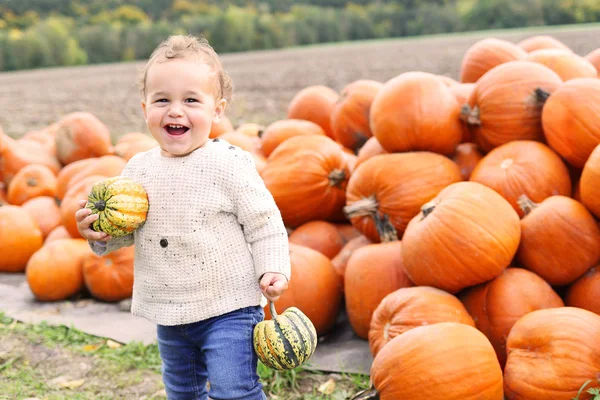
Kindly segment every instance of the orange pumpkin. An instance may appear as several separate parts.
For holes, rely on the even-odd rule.
[[[132,158],[135,154],[147,151],[159,145],[154,138],[146,134],[138,132],[130,132],[120,137],[114,147],[114,154],[120,157],[127,161]]]
[[[417,150],[430,151],[442,154],[451,154],[456,146],[462,140],[462,125],[459,119],[460,108],[454,96],[443,82],[433,74],[422,72],[408,72],[399,75],[386,82],[372,102],[370,113],[370,124],[373,135],[377,138],[383,148],[390,152],[401,152]]]
[[[558,74],[564,82],[576,78],[597,78],[597,71],[593,64],[585,58],[578,55],[569,50],[557,49],[541,49],[528,53],[527,60],[536,62],[546,66]]]
[[[500,276],[488,282],[473,287],[460,294],[460,298],[468,311],[473,317],[477,328],[486,335],[492,344],[502,368],[506,362],[506,339],[515,322],[524,315],[534,310],[564,306],[563,301],[547,282],[533,272],[519,268],[507,268]]]
[[[80,292],[84,287],[82,267],[84,257],[92,251],[85,239],[59,239],[47,243],[30,258],[27,264],[26,273],[27,282],[35,298],[40,301],[55,301],[64,300]]]
[[[484,335],[475,328],[465,324],[453,322],[442,322],[426,326],[417,327],[397,336],[384,346],[374,359],[371,369],[371,380],[377,393],[370,397],[361,397],[365,399],[396,400],[400,399],[421,400],[429,400],[437,397],[446,400],[463,400],[467,399],[488,400],[503,400],[502,373],[492,346]]]
[[[340,95],[336,91],[326,86],[320,85],[312,85],[304,88],[295,94],[288,105],[287,114],[287,118],[292,119],[299,119],[313,122],[320,126],[329,137],[334,138],[331,126],[331,113]]]
[[[47,153],[53,156],[56,156],[56,149],[55,138],[58,125],[54,124],[50,126],[40,130],[35,130],[26,132],[18,141],[34,141],[39,143],[46,149]]]
[[[57,175],[57,198],[62,200],[66,192],[67,192],[69,183],[72,177],[76,175],[80,172],[88,167],[99,158],[86,158],[88,159],[79,160],[71,163],[65,166],[61,169]]]
[[[600,48],[599,48],[592,51],[585,56],[586,59],[596,68],[598,75],[599,78],[600,76]]]
[[[334,257],[342,248],[344,244],[344,240],[333,223],[322,221],[310,221],[297,227],[289,236],[289,242],[311,248],[312,249],[318,251],[330,259]]]
[[[124,247],[104,256],[98,256],[94,253],[90,253],[85,256],[83,260],[83,276],[85,284],[92,296],[98,299],[109,302],[119,301],[132,296],[134,275],[134,247]]]
[[[598,145],[593,152],[592,152],[583,169],[579,183],[580,185],[580,194],[582,203],[598,218],[600,218],[600,145]]]
[[[367,339],[372,316],[377,307],[385,296],[400,288],[414,286],[404,271],[401,248],[402,243],[396,239],[385,243],[368,244],[355,250],[349,257],[344,274],[344,288],[346,309],[351,327],[360,338]]]
[[[600,267],[598,265],[590,269],[590,270],[576,281],[570,285],[565,294],[565,302],[567,306],[582,308],[600,315],[600,298],[598,294],[600,291]]]
[[[382,147],[377,138],[373,136],[366,141],[364,145],[360,148],[357,154],[357,159],[354,168],[355,169],[361,164],[368,159],[376,155],[389,153]]]
[[[26,210],[33,218],[40,229],[44,238],[46,238],[50,232],[61,224],[61,220],[60,209],[54,197],[46,196],[39,196],[31,199],[22,204],[22,208]]]
[[[384,154],[372,157],[359,166],[353,173],[348,183],[346,207],[343,209],[357,230],[374,242],[380,242],[380,229],[389,222],[392,228],[386,230],[388,234],[401,238],[408,223],[412,217],[418,213],[420,206],[434,197],[445,187],[462,179],[458,166],[448,158],[435,153],[425,152],[411,152],[407,153]]]
[[[489,70],[498,65],[511,61],[524,59],[528,54],[521,48],[512,43],[505,40],[493,38],[487,38],[478,41],[471,46],[466,52],[463,57],[460,70],[460,81],[464,83],[474,83]]]
[[[478,148],[474,143],[469,143],[465,142],[458,145],[455,150],[454,154],[452,156],[452,160],[459,166],[461,174],[464,180],[469,180],[470,177],[473,171],[484,156]]]
[[[353,238],[346,243],[338,253],[331,260],[333,266],[340,277],[341,278],[342,290],[344,290],[344,277],[347,266],[348,261],[353,252],[358,249],[372,243],[368,238],[363,235],[360,235],[354,238]]]
[[[366,79],[354,81],[343,88],[340,96],[334,106],[331,113],[331,127],[334,139],[350,149],[357,150],[364,145],[368,138],[372,137],[369,119],[371,105],[376,95],[383,86],[381,82]]]
[[[313,220],[331,220],[342,210],[346,199],[346,187],[349,175],[347,162],[339,145],[327,136],[312,135],[292,137],[283,142],[269,157],[261,173],[266,186],[273,196],[286,225],[294,227]]]
[[[552,196],[537,204],[525,196],[519,200],[521,205],[527,215],[521,220],[521,240],[516,257],[520,265],[534,272],[553,285],[565,285],[574,281],[600,261],[600,230],[593,217],[583,205],[574,199],[563,196]]]
[[[58,129],[56,133],[56,149],[58,159],[65,165],[75,161],[87,158],[103,156],[111,153],[112,151],[110,132],[106,125],[102,122],[94,115],[88,112],[80,111],[70,113],[62,117],[58,122]]]
[[[492,69],[479,79],[470,97],[467,105],[463,106],[461,117],[467,124],[474,142],[486,153],[495,147],[514,140],[542,140],[543,134],[541,120],[542,108],[549,94],[553,93],[562,84],[562,80],[555,72],[540,64],[529,61],[510,61]]]
[[[474,182],[458,182],[446,187],[433,199],[422,206],[421,211],[409,223],[403,238],[403,253],[406,272],[411,280],[417,285],[433,286],[453,293],[470,286],[485,282],[499,276],[510,263],[517,250],[521,234],[520,221],[517,213],[505,199],[492,189]]]
[[[215,138],[227,132],[233,131],[234,129],[233,125],[227,116],[224,115],[223,114],[218,122],[213,122],[211,126],[211,130],[209,134],[209,138]]]
[[[513,207],[521,217],[525,214],[518,205],[517,200],[521,195],[525,195],[534,201],[539,202],[550,196],[556,195],[571,196],[572,185],[568,169],[559,156],[547,146],[541,143],[533,141],[512,141],[495,148],[481,160],[471,174],[470,180],[487,186],[493,189],[503,196]]]
[[[56,175],[61,168],[59,161],[54,155],[50,154],[46,148],[41,144],[35,141],[16,141],[8,136],[4,135],[3,140],[3,149],[0,155],[0,175],[2,175],[4,182],[8,185],[15,175],[23,168],[28,165],[34,164],[38,164],[46,166]]]
[[[260,147],[265,157],[269,157],[274,150],[278,146],[286,140],[292,137],[298,136],[317,135],[326,136],[325,131],[316,123],[310,121],[295,119],[285,119],[281,120],[277,120],[266,127],[260,134]]]
[[[569,47],[557,39],[551,36],[545,35],[536,35],[531,37],[526,38],[517,43],[517,47],[518,46],[522,48],[529,53],[537,50],[544,49],[557,49],[570,50]]]
[[[9,205],[0,206],[0,255],[0,272],[23,272],[29,259],[43,244],[43,237],[41,231],[34,220],[27,211],[21,207]]]
[[[290,244],[291,273],[294,278],[290,280],[288,288],[277,301],[277,309],[285,310],[290,307],[297,307],[309,318],[314,325],[318,335],[322,336],[330,332],[334,326],[341,310],[343,297],[340,285],[340,279],[327,257],[315,250],[300,245]],[[265,319],[271,319],[269,307],[265,306]]]
[[[50,232],[46,237],[44,243],[45,244],[55,240],[61,239],[72,238],[71,236],[63,225],[59,225],[51,231]]]
[[[560,307],[533,311],[520,318],[513,326],[507,340],[507,361],[504,372],[504,390],[507,399],[536,400],[540,399],[569,400],[575,398],[581,386],[588,380],[593,380],[587,388],[599,387],[596,377],[600,367],[600,316],[589,311],[572,307]]]
[[[549,145],[570,164],[578,168],[582,168],[595,147],[600,143],[600,80],[596,78],[580,78],[564,83],[548,100],[543,109],[542,120],[545,137]]]
[[[463,84],[458,84],[449,88],[451,93],[454,95],[457,102],[462,110],[462,106],[468,103],[468,100],[476,85],[475,83],[461,83]],[[471,142],[472,140],[470,132],[468,126],[463,121],[462,128],[463,133],[461,141],[462,143]]]
[[[398,289],[384,297],[373,314],[368,335],[369,345],[372,353],[375,357],[387,343],[396,337],[416,327],[443,322],[457,322],[475,327],[475,323],[461,302],[454,296],[442,290],[425,286],[417,286]]]
[[[72,176],[66,186],[67,191],[76,184],[85,178],[94,175],[100,175],[108,177],[114,177],[120,175],[127,162],[121,157],[114,155],[106,155],[104,156],[95,158],[93,162],[90,163]]]
[[[40,164],[31,164],[22,168],[14,177],[11,181],[8,187],[7,196],[9,203],[16,205],[21,205],[30,199],[40,196],[46,196],[55,197],[57,192],[57,179],[52,170],[45,166]]]

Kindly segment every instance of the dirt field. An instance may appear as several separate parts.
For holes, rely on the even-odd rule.
[[[599,45],[594,39],[600,37],[600,26],[565,30],[548,29],[395,40],[331,45],[285,50],[222,55],[222,59],[235,84],[234,101],[227,114],[235,125],[245,122],[268,123],[285,116],[287,104],[294,94],[303,87],[313,84],[327,85],[339,91],[346,84],[357,79],[375,79],[383,82],[405,71],[420,70],[457,78],[462,56],[471,44],[484,37],[500,37],[515,42],[532,35],[542,33],[550,34],[561,40],[579,54],[584,55]],[[27,131],[44,127],[68,112],[83,110],[95,113],[111,130],[114,136],[131,131],[146,131],[139,104],[140,98],[136,85],[137,71],[142,62],[0,73],[0,125],[10,135],[19,136]]]

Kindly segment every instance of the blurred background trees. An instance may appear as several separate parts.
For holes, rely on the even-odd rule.
[[[42,67],[137,60],[147,58],[158,43],[172,33],[188,33],[206,36],[218,52],[228,52],[278,48],[299,45],[476,30],[596,22],[600,21],[600,1],[596,0],[366,0],[206,0],[0,0],[0,71]]]

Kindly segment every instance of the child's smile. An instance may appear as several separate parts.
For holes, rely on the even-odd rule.
[[[168,124],[164,126],[164,129],[169,136],[174,137],[180,137],[182,136],[189,131],[189,127],[179,124]]]

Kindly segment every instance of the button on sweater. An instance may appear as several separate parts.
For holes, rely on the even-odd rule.
[[[291,272],[288,239],[281,216],[272,196],[257,172],[251,154],[223,141],[210,141],[185,157],[166,158],[161,155],[159,147],[134,155],[121,173],[141,184],[148,194],[149,208],[145,223],[131,235],[110,240],[105,246],[91,242],[92,251],[101,256],[125,246],[135,245],[134,282],[131,312],[160,325],[177,325],[195,322],[226,313],[247,306],[264,305],[258,279],[266,272],[282,273],[289,281]]]

